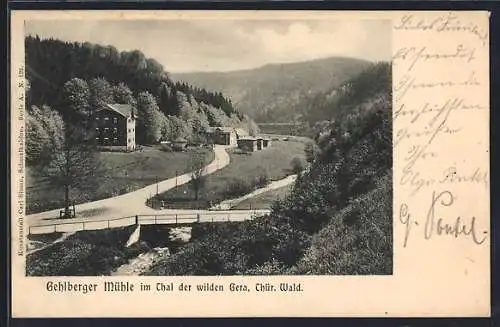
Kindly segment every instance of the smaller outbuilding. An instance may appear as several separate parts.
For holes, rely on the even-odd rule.
[[[271,139],[267,138],[264,138],[263,141],[263,147],[266,148],[270,146],[271,144]]]
[[[188,143],[186,139],[179,137],[175,139],[175,140],[171,142],[172,148],[173,150],[178,151],[182,151],[187,147],[187,143]]]
[[[262,150],[263,148],[263,139],[262,137],[258,137],[256,138],[257,144],[257,150]]]
[[[257,143],[257,139],[252,137],[243,137],[237,140],[237,142],[238,148],[243,151],[248,152],[253,152],[258,150]]]

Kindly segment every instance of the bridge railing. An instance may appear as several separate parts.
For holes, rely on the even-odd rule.
[[[240,212],[234,211],[230,213],[213,211],[214,212],[194,213],[175,213],[155,215],[139,215],[108,219],[101,219],[80,221],[64,222],[60,222],[43,225],[32,225],[28,226],[28,234],[46,234],[60,232],[70,232],[86,230],[97,230],[111,228],[124,227],[136,224],[145,225],[163,224],[172,225],[200,223],[219,222],[226,221],[238,221],[249,220],[257,216],[257,211],[248,212]]]

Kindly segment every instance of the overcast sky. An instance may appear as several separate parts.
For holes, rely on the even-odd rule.
[[[67,41],[89,42],[105,45],[113,45],[120,51],[137,49],[161,63],[168,72],[217,71],[225,71],[254,68],[269,63],[280,63],[302,61],[333,56],[343,56],[359,58],[374,61],[389,60],[391,56],[391,22],[387,20],[349,20],[199,20],[91,21],[87,20],[75,21],[30,21],[26,22],[26,35],[38,35],[42,38],[51,37]]]

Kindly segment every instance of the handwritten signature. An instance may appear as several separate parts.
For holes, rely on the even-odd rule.
[[[451,207],[455,202],[456,198],[450,190],[439,192],[433,191],[430,206],[427,211],[427,215],[425,220],[423,232],[425,240],[429,240],[436,236],[449,236],[456,239],[461,238],[466,238],[471,240],[474,244],[479,245],[483,244],[487,239],[488,230],[477,231],[476,218],[473,216],[469,219],[458,216],[450,218],[445,217],[443,214],[439,214],[439,209],[446,207]],[[413,218],[408,205],[404,203],[400,205],[399,214],[399,220],[405,227],[405,236],[403,246],[407,246],[411,230],[420,226],[419,222]]]

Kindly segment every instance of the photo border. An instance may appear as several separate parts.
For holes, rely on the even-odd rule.
[[[494,92],[500,88],[499,77],[492,72],[499,72],[500,62],[500,4],[488,2],[475,3],[469,2],[437,3],[426,3],[426,7],[414,2],[361,2],[352,3],[286,2],[258,2],[248,3],[234,2],[214,3],[200,2],[170,3],[146,2],[140,3],[108,1],[99,3],[93,2],[79,3],[57,2],[30,2],[12,1],[9,6],[9,15],[11,9],[20,10],[49,9],[125,9],[184,9],[188,10],[197,9],[271,9],[281,9],[353,10],[452,10],[483,9],[492,11],[490,33],[490,72],[491,80],[490,87],[491,107],[496,108],[500,100],[500,94]],[[398,318],[390,318],[391,323],[383,318],[346,320],[342,318],[333,318],[337,322],[343,324],[350,322],[357,326],[366,323],[370,325],[381,323],[385,325],[402,325],[411,326],[428,325],[432,320],[432,325],[448,326],[467,325],[480,326],[486,323],[498,321],[499,308],[498,287],[498,281],[494,277],[499,275],[497,258],[499,254],[498,243],[498,221],[492,218],[498,216],[497,201],[491,201],[491,234],[492,318],[475,318],[459,319],[428,318],[423,320]],[[59,324],[59,319],[65,326],[70,320],[73,324],[78,321],[82,325],[87,323],[107,325],[116,323],[123,327],[123,321],[140,322],[136,319],[126,318],[117,319],[107,318],[43,319],[33,319],[17,318],[10,321],[13,325],[24,326],[41,326]],[[168,323],[179,325],[187,325],[200,322],[223,324],[220,320],[236,323],[242,323],[248,319],[227,320],[227,318],[180,320],[176,318],[155,319],[141,318],[140,323],[149,322],[158,325]],[[490,146],[491,152],[490,163],[493,168],[497,162],[497,155],[495,145],[496,136],[495,126],[499,126],[497,121],[498,117],[494,110],[490,110]],[[320,324],[332,318],[313,319],[309,318],[302,318],[290,320],[286,318],[267,318],[255,322],[261,324],[265,321],[275,324],[277,322],[289,323],[308,319],[307,323]],[[11,318],[10,308],[11,292],[9,285],[10,261],[10,242],[6,241],[7,256],[7,274],[5,274],[8,298],[6,311]],[[5,127],[1,129],[7,132],[5,152],[9,150],[10,140],[8,111],[3,109]],[[10,233],[10,219],[5,219],[2,223],[7,237]],[[8,47],[3,47],[7,60],[7,77],[9,77],[10,61]],[[493,196],[497,194],[498,183],[491,183],[491,192]],[[492,168],[490,180],[494,181],[498,180],[496,172]],[[5,192],[9,195],[5,209],[10,210],[10,192]],[[4,98],[9,99],[10,95],[9,90]],[[7,211],[6,217],[10,217],[10,211]],[[7,182],[10,186],[10,173]],[[3,89],[10,90],[10,85]],[[8,18],[5,23],[11,24]],[[9,101],[5,107],[9,109]],[[10,34],[6,38],[6,45]],[[9,171],[8,164],[5,171]],[[10,152],[6,157],[10,158]]]

